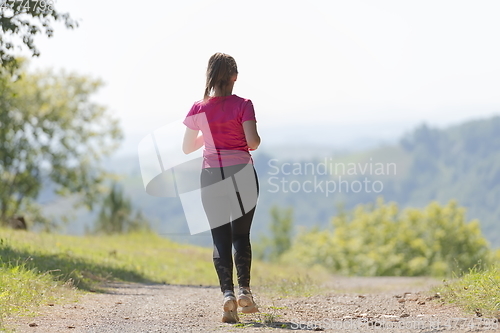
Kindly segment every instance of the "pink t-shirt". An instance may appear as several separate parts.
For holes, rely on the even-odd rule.
[[[205,146],[203,154],[204,159],[203,168],[220,167],[241,164],[253,164],[242,125],[244,121],[252,120],[256,121],[254,109],[251,100],[242,98],[236,95],[230,95],[228,96],[212,97],[205,101],[201,101],[195,102],[183,123],[189,128],[195,130],[201,130],[203,134]]]

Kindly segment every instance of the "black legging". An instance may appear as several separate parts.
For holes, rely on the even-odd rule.
[[[242,287],[250,287],[250,274],[252,255],[250,240],[250,230],[255,210],[255,206],[259,189],[257,175],[253,166],[244,164],[219,168],[204,168],[201,174],[202,202],[209,221],[214,245],[213,256],[213,261],[219,280],[221,291],[234,290],[233,277],[232,245],[235,249],[234,262],[236,266],[238,283]],[[240,194],[251,192],[256,196],[247,196],[242,199]]]

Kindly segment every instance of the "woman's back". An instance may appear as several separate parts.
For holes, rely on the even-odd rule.
[[[212,97],[205,101],[199,101],[194,104],[188,114],[184,123],[189,128],[193,130],[202,130],[204,141],[204,168],[213,167],[217,167],[252,163],[248,145],[244,129],[242,124],[247,121],[256,121],[255,114],[252,102],[248,99],[242,98],[236,95]]]

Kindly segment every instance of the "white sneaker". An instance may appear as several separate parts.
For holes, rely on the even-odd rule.
[[[240,287],[239,291],[238,300],[238,305],[243,308],[242,309],[242,313],[252,313],[259,312],[259,311],[253,299],[253,297],[250,289],[248,288]]]
[[[222,322],[229,323],[235,323],[239,322],[239,319],[237,313],[237,305],[236,298],[233,291],[228,290],[224,292],[223,310],[224,312]]]

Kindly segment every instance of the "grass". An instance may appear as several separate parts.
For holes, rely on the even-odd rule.
[[[500,318],[500,264],[498,263],[483,270],[476,267],[472,269],[466,274],[459,279],[449,282],[445,281],[444,285],[436,290],[442,294],[444,300],[458,305],[468,312],[480,316]]]
[[[287,307],[265,306],[267,307],[260,307],[260,312],[253,314],[240,314],[243,319],[247,316],[253,316],[253,322],[242,322],[235,325],[235,327],[245,328],[252,327],[258,327],[281,328],[289,328],[289,323],[281,322],[278,320],[283,316],[279,314],[279,310],[285,310]]]
[[[0,318],[5,315],[12,313],[19,314],[24,314],[29,312],[29,310],[44,303],[51,303],[55,302],[57,298],[71,298],[71,288],[67,288],[56,281],[48,274],[40,274],[33,269],[29,269],[25,262],[13,264],[6,264],[2,263],[0,267]]]
[[[83,291],[99,291],[106,281],[145,282],[190,285],[219,285],[212,261],[212,249],[176,243],[152,233],[141,233],[122,235],[81,237],[0,229],[0,330],[2,320],[7,316],[18,315],[32,312],[38,305],[75,299]],[[253,289],[259,292],[289,296],[308,296],[319,290],[318,286],[327,275],[317,270],[307,270],[302,268],[266,263],[254,260],[252,267]]]
[[[257,282],[258,280],[259,291],[266,293],[271,296],[276,296],[280,298],[285,297],[309,297],[320,293],[323,289],[321,282],[326,280],[327,274],[320,270],[313,272],[309,271],[306,273],[301,272],[301,268],[296,268],[297,272],[284,277],[273,275],[269,278],[263,278],[258,275]],[[292,268],[288,268],[289,273]],[[267,276],[270,273],[266,273]]]

